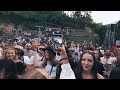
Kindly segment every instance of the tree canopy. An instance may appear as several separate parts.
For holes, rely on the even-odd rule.
[[[67,15],[64,11],[0,11],[0,19],[3,19],[3,21],[10,22],[14,23],[16,26],[20,24],[21,24],[28,28],[32,28],[36,26],[34,25],[47,25],[49,23],[50,25],[50,23],[57,27],[57,26],[64,27],[79,28],[84,28],[84,26],[90,26],[93,22],[93,21],[90,14],[92,12],[86,11],[74,11],[73,16],[71,17]]]

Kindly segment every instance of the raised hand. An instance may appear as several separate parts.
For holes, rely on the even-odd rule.
[[[62,59],[60,61],[61,64],[65,64],[69,63],[68,58],[65,47],[64,48],[64,44],[63,46],[59,48],[59,51]]]

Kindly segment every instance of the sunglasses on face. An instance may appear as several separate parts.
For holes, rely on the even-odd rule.
[[[76,56],[79,56],[77,55],[79,54],[75,53]]]
[[[43,48],[38,48],[38,50],[43,50]]]
[[[32,47],[30,46],[25,46],[28,47]]]

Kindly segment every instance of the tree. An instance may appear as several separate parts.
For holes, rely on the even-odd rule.
[[[73,18],[80,19],[82,16],[83,18],[82,11],[76,11],[74,12],[73,13]]]
[[[64,11],[0,11],[0,16],[1,16],[0,18],[3,19],[4,17],[4,21],[11,22],[15,24],[15,26],[18,26],[19,24],[23,24],[23,27],[25,24],[25,26],[30,28],[35,27],[36,23],[38,25],[44,24],[42,23],[48,22],[64,27],[69,26],[67,27],[76,28],[84,27],[86,25],[90,25],[92,22],[92,20],[90,16],[90,12],[88,11],[70,11],[71,15],[71,17],[67,15],[66,15]]]

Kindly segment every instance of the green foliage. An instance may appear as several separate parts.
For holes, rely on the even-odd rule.
[[[35,30],[37,28],[34,26],[38,25],[47,26],[51,25],[50,28],[51,26],[58,27],[68,27],[77,29],[81,30],[79,29],[84,29],[85,27],[86,26],[91,27],[94,33],[97,33],[100,37],[100,38],[102,42],[104,38],[103,35],[103,30],[105,30],[100,27],[100,26],[93,22],[93,19],[91,17],[91,12],[89,11],[73,11],[71,15],[72,16],[69,16],[65,13],[62,11],[0,11],[0,21],[3,21],[9,23],[13,23],[15,25],[15,29],[16,28],[20,25],[24,26],[25,29]]]
[[[36,26],[34,26],[37,22],[40,25],[46,22],[51,23],[52,23],[57,26],[65,27],[78,28],[84,28],[85,25],[89,26],[92,22],[91,15],[90,17],[90,12],[86,11],[75,11],[74,15],[72,16],[74,17],[70,17],[66,15],[63,11],[0,11],[0,18],[4,18],[4,21],[9,22],[11,22],[15,24],[15,26],[18,26],[19,24],[23,24],[24,26],[28,28],[28,27],[31,28]],[[84,15],[80,14],[83,12],[84,12]]]

